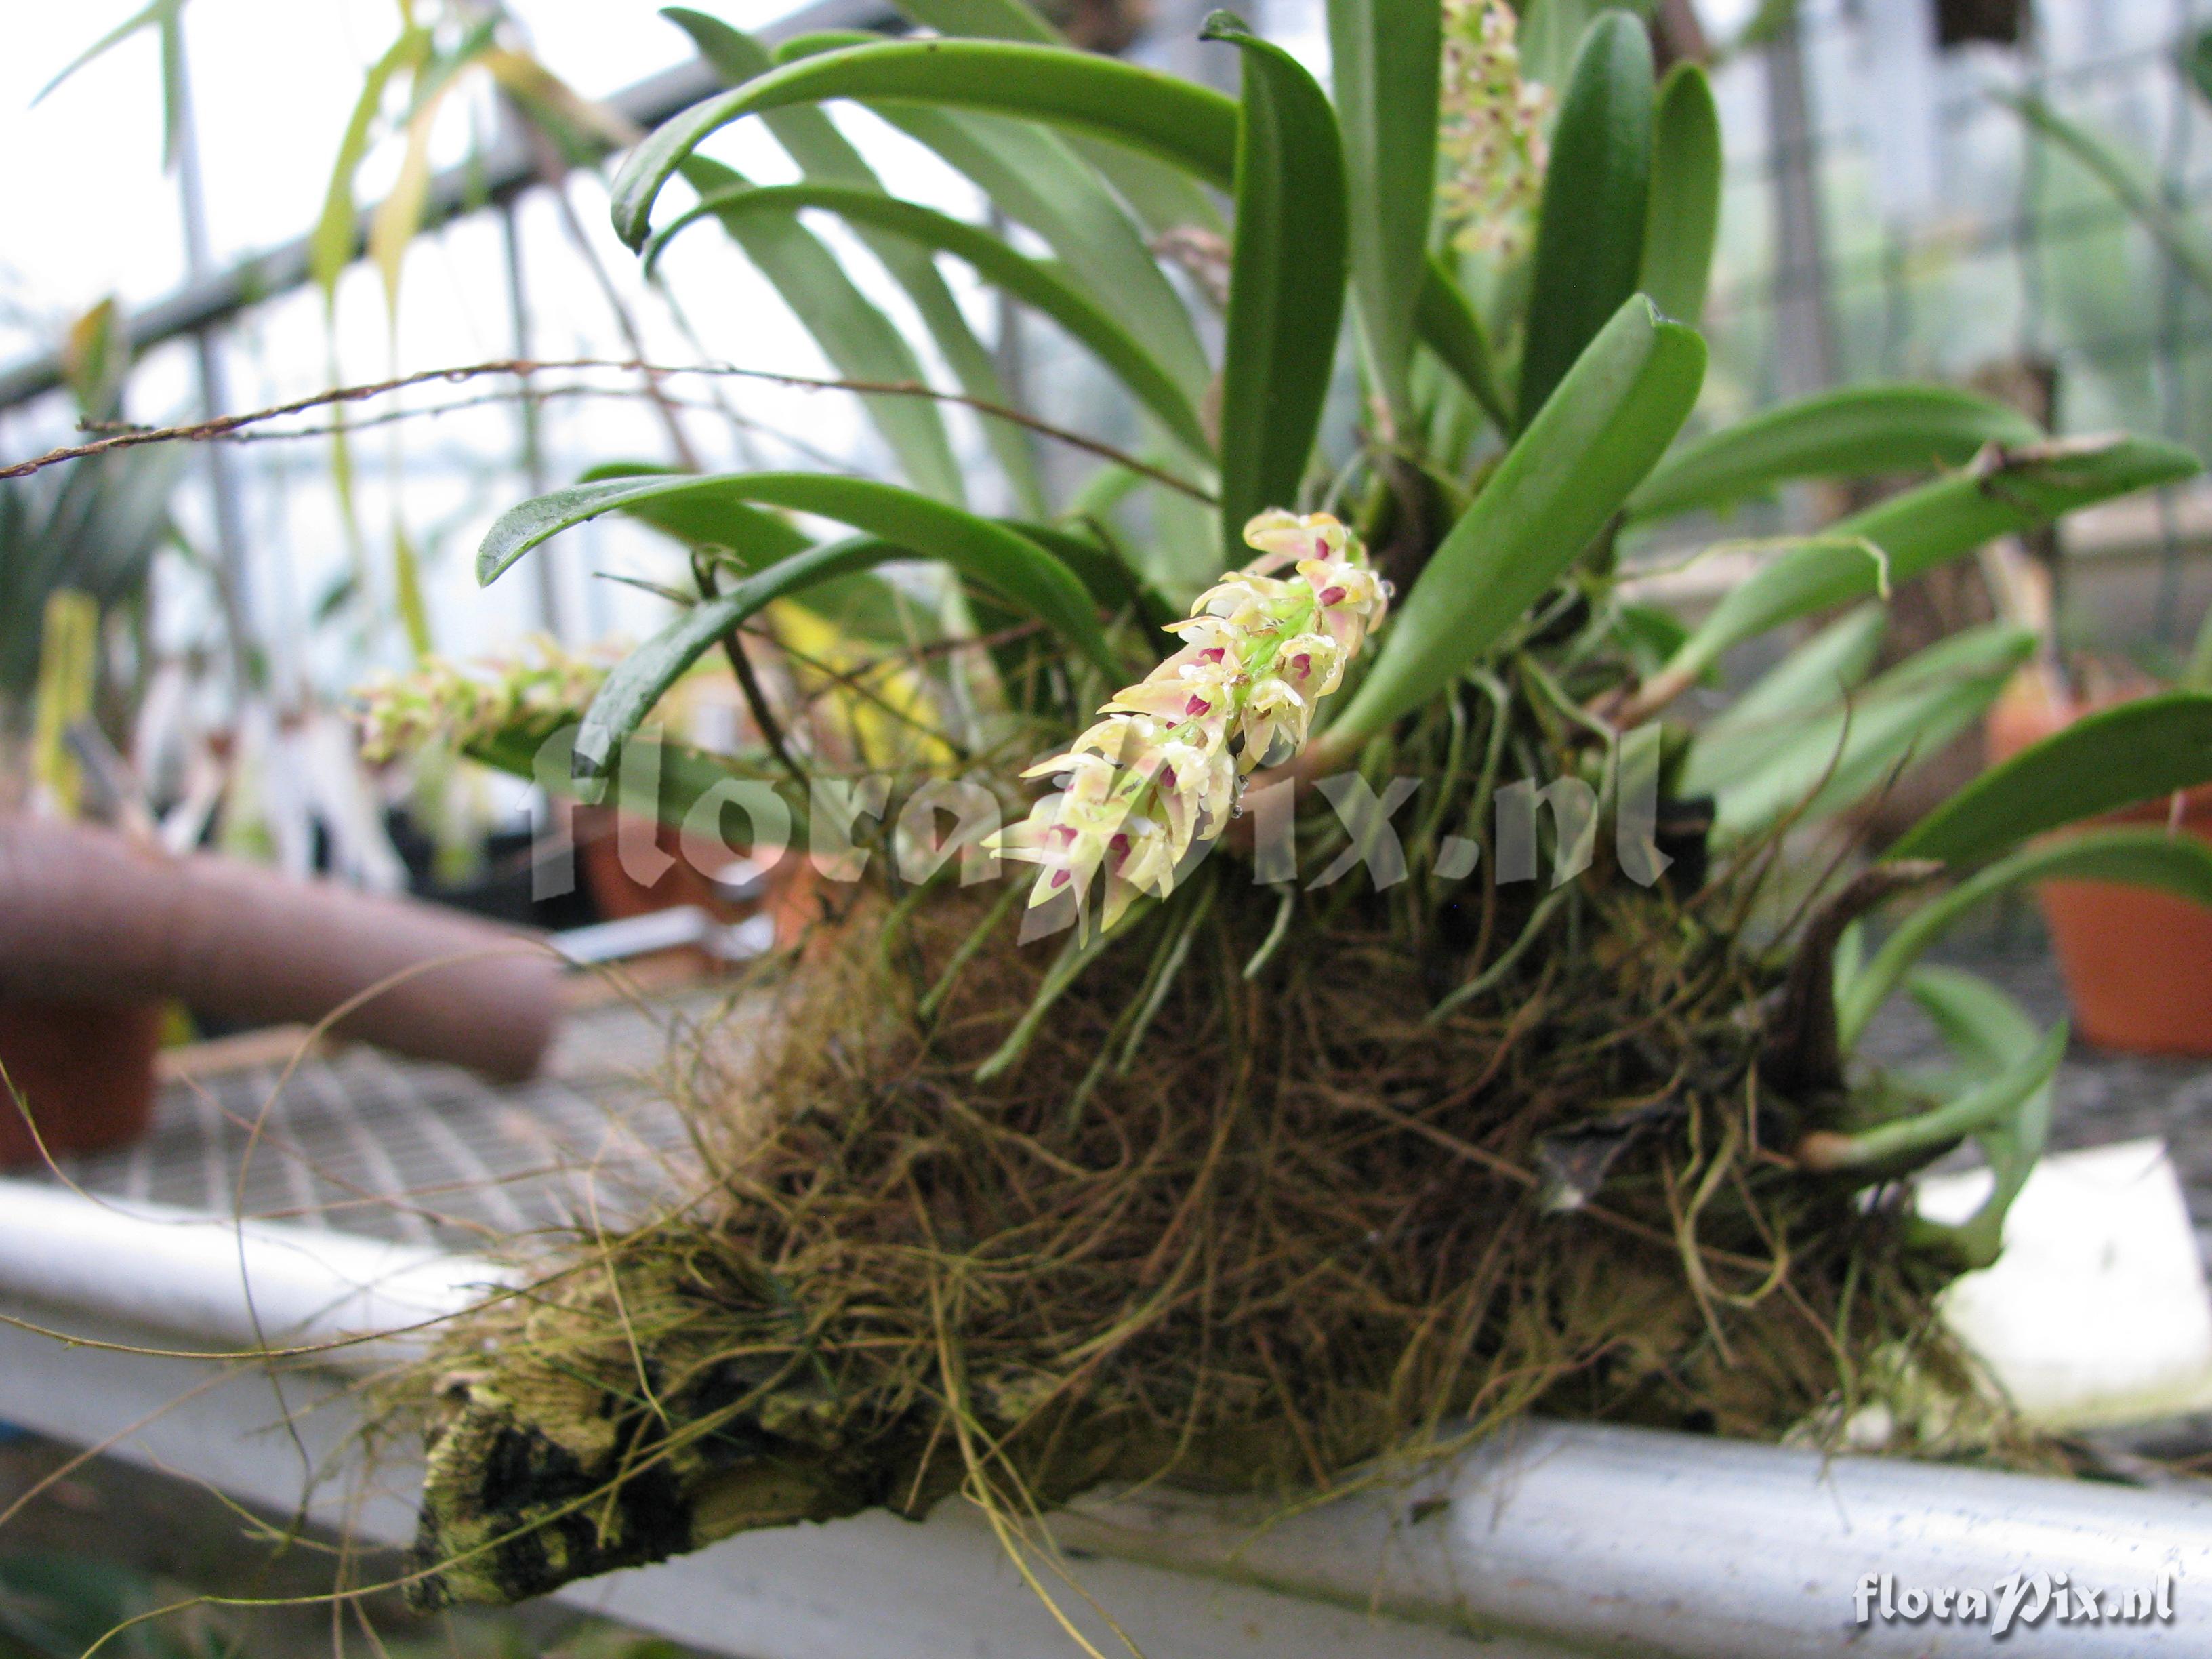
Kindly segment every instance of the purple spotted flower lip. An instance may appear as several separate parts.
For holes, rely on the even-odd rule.
[[[1004,855],[1042,866],[1030,899],[1034,907],[1073,890],[1085,926],[1093,880],[1105,882],[1101,925],[1110,928],[1139,895],[1165,897],[1188,848],[1218,835],[1232,812],[1245,774],[1285,763],[1304,747],[1318,700],[1339,688],[1346,668],[1386,613],[1389,591],[1368,566],[1358,538],[1331,515],[1267,511],[1247,524],[1244,540],[1261,556],[1198,597],[1188,618],[1169,626],[1183,643],[1140,684],[1123,689],[1100,710],[1103,717],[1064,750],[1036,762],[1023,775],[1055,778],[1056,791],[1038,801],[1028,819],[997,834],[989,844]]]

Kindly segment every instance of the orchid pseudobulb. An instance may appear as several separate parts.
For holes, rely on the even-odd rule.
[[[1244,539],[1262,556],[1200,596],[1188,618],[1169,626],[1183,643],[1141,683],[1121,690],[1099,711],[1103,717],[1066,749],[1026,769],[1024,777],[1057,775],[1058,791],[1039,800],[1027,819],[991,838],[994,851],[1042,866],[1029,901],[1033,908],[1066,893],[1075,900],[1079,925],[1087,915],[1092,880],[1104,877],[1102,927],[1110,928],[1140,894],[1164,897],[1173,890],[1187,855],[1218,836],[1234,811],[1247,774],[1287,762],[1304,747],[1318,700],[1335,690],[1368,635],[1383,620],[1389,589],[1370,568],[1358,538],[1332,516],[1269,510],[1246,525]]]

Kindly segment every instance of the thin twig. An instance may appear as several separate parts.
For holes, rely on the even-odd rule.
[[[695,374],[757,380],[795,388],[919,397],[965,406],[1013,423],[1127,469],[1150,480],[1212,505],[1217,500],[1211,492],[1110,445],[988,399],[940,390],[914,381],[882,381],[800,375],[726,364],[657,365],[634,360],[580,358],[540,361],[509,358],[419,372],[381,381],[331,389],[264,409],[174,426],[135,429],[48,452],[0,468],[0,480],[27,476],[55,465],[154,442],[219,441],[250,426],[319,408],[362,402],[420,385],[438,382],[456,384],[492,374],[523,377],[554,370],[603,370],[656,375]]]

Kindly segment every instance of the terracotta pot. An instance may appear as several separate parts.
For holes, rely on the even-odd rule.
[[[617,816],[609,809],[592,808],[576,811],[574,830],[584,883],[601,918],[611,921],[686,905],[719,909],[712,884],[682,855],[678,827],[665,823],[651,826],[653,847],[674,862],[649,884],[632,876],[621,860]],[[629,829],[632,836],[649,833],[641,821],[632,819]]]
[[[2144,1053],[2212,1057],[2212,910],[2166,893],[2118,884],[2065,879],[2039,884],[2037,897],[2061,966],[2074,1012],[2075,1035],[2099,1047]],[[2032,670],[2017,678],[1987,717],[1990,759],[1997,763],[2119,696],[2084,702],[2069,696],[2042,671]],[[2212,787],[2199,787],[2183,795],[2179,828],[2212,842]],[[2170,798],[2114,812],[2105,822],[2170,822],[2173,810]]]
[[[678,827],[664,823],[652,827],[652,844],[674,862],[649,884],[636,878],[622,865],[617,815],[605,808],[578,811],[573,832],[578,847],[582,878],[602,919],[613,920],[684,905],[698,905],[725,921],[735,921],[763,909],[774,917],[778,946],[795,945],[818,912],[811,900],[817,872],[802,848],[788,848],[769,871],[757,899],[729,899],[684,855]],[[634,836],[647,833],[645,825],[633,819],[630,832]]]
[[[59,1002],[0,996],[0,1063],[38,1125],[38,1140],[11,1101],[0,1114],[0,1168],[40,1162],[39,1140],[54,1155],[97,1151],[128,1143],[145,1133],[155,1095],[155,1062],[162,1027],[162,1006],[157,1003]]]

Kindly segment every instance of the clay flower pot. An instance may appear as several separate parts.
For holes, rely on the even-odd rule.
[[[2166,893],[2104,881],[2063,880],[2039,884],[2037,895],[2067,986],[2077,1036],[2099,1047],[2143,1053],[2212,1057],[2212,910]],[[2016,678],[1987,717],[1989,760],[1998,763],[2097,708],[2124,698],[2075,699],[2044,671],[2031,669]],[[2183,795],[2178,830],[2212,842],[2212,787],[2199,787]],[[2174,811],[2171,799],[2164,798],[2112,814],[2106,822],[2168,823]]]
[[[652,846],[672,861],[650,884],[638,879],[623,866],[620,853],[617,815],[609,808],[592,807],[576,811],[574,831],[583,881],[601,918],[612,921],[684,905],[698,906],[724,921],[737,921],[762,910],[775,918],[776,945],[785,948],[797,944],[819,913],[815,902],[816,873],[804,848],[788,848],[760,879],[757,891],[740,897],[719,886],[684,855],[678,827],[663,823],[649,825],[632,820],[631,835],[648,838]]]
[[[155,1060],[162,1028],[161,1004],[51,1001],[0,996],[0,1066],[37,1123],[37,1139],[12,1101],[0,1102],[0,1168],[39,1163],[39,1140],[53,1155],[106,1150],[137,1139],[147,1128],[155,1094]]]

